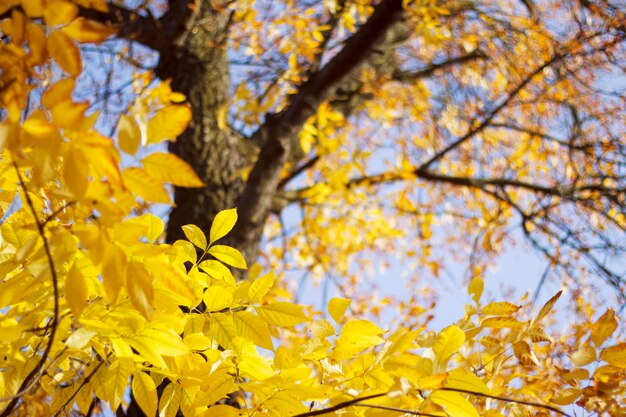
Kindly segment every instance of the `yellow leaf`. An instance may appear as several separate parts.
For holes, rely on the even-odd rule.
[[[131,167],[123,170],[122,173],[122,177],[124,184],[132,192],[143,199],[144,201],[156,203],[162,203],[167,204],[171,203],[171,199],[167,191],[161,183],[150,175],[143,169],[135,167]]]
[[[110,402],[112,409],[117,409],[123,400],[128,384],[128,380],[135,368],[133,360],[130,358],[116,358],[109,366],[105,374],[105,378],[100,379],[104,385],[107,396],[106,400]]]
[[[159,111],[148,123],[147,143],[150,144],[158,143],[164,140],[175,140],[186,128],[192,116],[191,109],[186,105],[177,104],[167,106]]]
[[[207,242],[206,237],[200,228],[193,224],[189,224],[182,227],[183,232],[189,241],[199,248],[203,250],[207,248]]]
[[[212,223],[209,236],[210,244],[212,244],[216,241],[223,237],[231,231],[236,223],[238,217],[237,214],[237,208],[225,210],[219,212],[215,217]]]
[[[236,285],[234,277],[230,269],[220,262],[215,260],[207,260],[202,262],[197,266],[204,271],[213,278],[218,280],[222,280],[231,285]]]
[[[150,213],[145,214],[136,218],[139,219],[147,226],[147,230],[144,236],[151,242],[155,242],[164,231],[164,224],[162,219]]]
[[[30,52],[29,57],[29,64],[35,66],[43,64],[47,60],[46,37],[43,27],[39,25],[31,23],[27,23],[26,29],[29,45]]]
[[[514,313],[518,311],[521,307],[508,302],[493,302],[488,304],[482,308],[482,313],[485,315],[506,315]]]
[[[51,109],[57,104],[63,101],[68,100],[71,96],[75,86],[75,78],[66,78],[59,81],[52,85],[46,90],[44,92],[41,99],[42,104],[49,109]]]
[[[568,405],[573,403],[582,393],[580,389],[572,387],[569,387],[555,393],[550,400],[553,403],[560,405]]]
[[[489,394],[490,392],[486,384],[477,376],[473,373],[463,369],[455,369],[449,373],[445,381],[444,386],[447,387],[480,393],[485,394]]]
[[[148,270],[143,265],[136,261],[132,261],[128,265],[126,273],[126,287],[131,301],[133,305],[143,316],[149,320],[152,314],[153,309],[152,305],[154,297],[153,289],[152,278]]]
[[[88,289],[86,279],[80,271],[75,263],[73,263],[67,275],[65,287],[65,294],[66,300],[74,316],[80,317],[88,301]]]
[[[506,316],[498,316],[496,317],[490,317],[483,320],[481,324],[483,327],[494,328],[516,328],[520,327],[525,324],[512,317]]]
[[[606,339],[610,337],[617,328],[618,326],[618,321],[616,317],[613,309],[607,309],[605,313],[592,325],[592,328],[590,338],[596,346],[602,345]]]
[[[173,384],[168,384],[163,390],[159,400],[159,417],[176,417],[178,411],[180,407],[181,399],[181,392],[179,388]]]
[[[474,406],[464,397],[458,393],[454,392],[440,391],[435,391],[427,397],[436,404],[440,405],[450,417],[480,417]]]
[[[98,22],[80,17],[72,21],[69,25],[65,26],[62,30],[66,35],[75,40],[82,43],[100,43],[102,42],[117,32],[115,28]]]
[[[167,365],[162,356],[177,357],[189,353],[189,347],[185,345],[178,334],[173,329],[165,330],[158,330],[150,328],[146,328],[133,335],[126,335],[122,338],[138,352],[140,356],[144,358],[149,362],[155,365],[167,369]]]
[[[68,348],[73,349],[81,349],[87,345],[92,338],[98,334],[97,332],[81,327],[72,333],[68,338],[65,343]]]
[[[242,344],[240,354],[241,359],[238,365],[241,375],[248,378],[259,381],[272,377],[275,373],[267,357],[261,356],[255,346],[251,344]]]
[[[308,320],[307,316],[305,315],[301,306],[285,302],[275,302],[262,307],[256,307],[256,310],[260,317],[268,324],[279,326],[294,326]]]
[[[233,320],[238,333],[245,339],[249,340],[259,347],[270,350],[274,349],[269,329],[266,323],[259,317],[247,311],[240,311],[233,314]]]
[[[125,286],[126,269],[128,261],[126,256],[123,251],[116,246],[110,244],[104,251],[103,265],[102,269],[103,285],[110,303],[115,303],[118,297],[120,290]]]
[[[186,280],[186,275],[172,264],[168,264],[163,262],[155,262],[153,263],[148,263],[150,266],[155,278],[155,282],[175,296],[178,304],[190,307],[195,307],[199,301],[198,298],[189,285]]]
[[[132,382],[132,393],[136,401],[140,408],[147,417],[156,417],[158,398],[155,384],[152,378],[144,372],[139,372],[134,375]]]
[[[251,303],[258,302],[265,296],[273,285],[275,279],[273,269],[267,274],[260,277],[253,282],[252,283],[248,291],[249,298]]]
[[[173,245],[173,247],[178,249],[179,256],[181,256],[184,260],[195,264],[197,260],[197,251],[194,245],[188,241],[184,240],[177,240]]]
[[[219,405],[214,405],[209,408],[197,417],[239,417],[240,415],[239,410],[233,407],[227,405],[221,404],[217,404]]]
[[[602,359],[610,365],[615,366],[621,368],[626,368],[626,343],[621,343],[602,350],[600,356]]]
[[[74,103],[70,98],[69,100],[65,100],[58,103],[52,108],[52,115],[55,124],[59,127],[67,129],[75,128],[80,125],[84,118],[84,113],[89,106],[87,102]]]
[[[141,132],[133,116],[121,115],[117,126],[118,132],[118,141],[121,150],[130,155],[134,155],[137,151],[141,143]]]
[[[84,152],[75,146],[70,146],[64,154],[63,175],[63,179],[65,184],[68,188],[75,196],[80,197],[84,196],[88,186],[89,176],[89,169],[88,160]]]
[[[247,269],[247,265],[242,255],[238,250],[228,246],[222,245],[215,245],[210,248],[208,252],[210,254],[222,262],[228,265],[241,269]]]
[[[533,343],[546,342],[552,343],[553,341],[552,337],[548,334],[546,332],[544,328],[542,327],[533,327],[528,331],[528,335],[531,340]]]
[[[445,382],[447,378],[448,374],[444,372],[445,373],[438,373],[431,375],[427,375],[418,379],[418,385],[421,389],[426,390],[432,390],[437,389],[442,387]]]
[[[484,282],[482,278],[480,277],[476,277],[471,280],[471,281],[468,287],[468,294],[472,295],[473,300],[477,303],[478,303],[482,294],[484,287]]]
[[[369,371],[363,376],[364,382],[368,385],[373,389],[389,390],[389,388],[394,384],[394,378],[391,376],[384,370],[380,368],[376,368]]]
[[[350,305],[352,300],[344,298],[337,297],[335,298],[331,298],[328,304],[328,309],[329,313],[335,322],[338,323],[341,319]]]
[[[239,343],[237,343],[238,334],[231,315],[227,314],[216,313],[216,314],[211,315],[210,327],[212,336],[224,349],[228,349],[236,351],[239,351]]]
[[[198,351],[202,351],[207,349],[210,347],[211,343],[210,339],[202,333],[192,333],[194,334],[185,335],[183,341],[190,349]]]
[[[78,76],[82,70],[82,62],[80,52],[79,50],[70,38],[65,34],[59,31],[51,33],[48,39],[48,50],[61,69],[73,76]]]
[[[175,155],[170,153],[155,152],[149,155],[142,160],[143,167],[151,176],[162,182],[184,187],[203,187],[204,185],[190,165]]]
[[[232,306],[233,300],[233,296],[229,289],[219,286],[209,286],[205,291],[203,295],[203,300],[206,305],[206,311],[210,313],[211,312],[215,312]]]
[[[460,328],[455,325],[452,325],[442,330],[437,336],[433,345],[432,348],[436,358],[436,371],[445,371],[446,366],[451,357],[458,351],[465,341],[465,333]]]
[[[24,11],[27,16],[31,18],[38,18],[42,16],[44,8],[42,0],[22,0],[21,3]]]
[[[48,121],[45,117],[41,112],[37,112],[31,114],[24,122],[22,126],[23,130],[31,135],[36,136],[44,137],[50,134],[55,131],[55,127],[51,124]]]
[[[71,22],[78,13],[78,7],[72,2],[61,0],[54,0],[47,3],[44,13],[44,19],[47,25],[50,26],[65,25]]]
[[[212,405],[221,400],[227,397],[228,394],[237,390],[238,388],[234,381],[233,376],[224,368],[220,368],[210,374],[206,379],[203,390],[208,392],[208,395],[203,400],[206,404],[210,404]]]
[[[577,366],[584,366],[596,360],[596,352],[595,348],[589,345],[586,345],[571,355],[570,358],[573,364]]]
[[[341,330],[339,337],[336,342],[332,354],[332,359],[347,359],[368,348],[384,342],[384,340],[379,336],[385,332],[373,323],[367,320],[357,319],[352,319],[347,322]]]
[[[524,341],[518,341],[513,345],[515,355],[518,359],[523,365],[531,365],[529,364],[539,365],[538,359],[528,343]]]
[[[561,290],[547,301],[541,309],[533,321],[533,323],[537,323],[538,322],[542,319],[549,314],[555,304],[562,294],[562,290]]]

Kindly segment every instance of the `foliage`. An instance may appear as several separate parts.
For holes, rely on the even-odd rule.
[[[75,100],[85,65],[79,44],[100,43],[120,32],[99,20],[86,17],[85,9],[105,14],[105,1],[13,1],[1,3],[0,100],[3,110],[0,126],[0,207],[2,214],[0,253],[0,370],[0,416],[92,415],[105,405],[115,412],[129,411],[128,391],[145,416],[226,416],[403,415],[466,417],[566,414],[560,407],[574,404],[590,413],[626,416],[626,346],[614,310],[598,311],[581,292],[573,295],[578,322],[561,335],[550,327],[559,293],[535,314],[509,301],[485,301],[479,264],[467,289],[473,300],[459,321],[436,333],[406,317],[406,323],[387,330],[351,310],[349,298],[331,298],[326,314],[296,303],[273,273],[254,263],[243,280],[234,270],[247,270],[248,262],[239,250],[226,243],[247,207],[219,211],[207,231],[191,223],[180,229],[185,239],[164,243],[164,221],[149,212],[153,204],[172,204],[170,186],[203,188],[204,182],[186,160],[152,146],[175,140],[193,121],[192,102],[150,73],[133,74],[134,100],[109,136],[102,133],[90,102]],[[376,239],[400,239],[403,230],[380,220],[386,211],[362,204],[364,192],[355,192],[344,198],[363,211],[346,221],[321,203],[336,206],[353,187],[423,178],[492,195],[492,201],[477,193],[470,200],[468,217],[483,219],[482,245],[487,255],[494,253],[499,229],[516,210],[521,212],[524,229],[541,228],[549,242],[567,210],[590,210],[622,231],[624,221],[619,160],[621,142],[603,141],[607,149],[556,140],[549,146],[537,139],[549,134],[520,131],[504,141],[508,160],[517,176],[474,176],[473,145],[431,171],[432,162],[417,168],[408,153],[385,174],[370,175],[365,167],[370,149],[338,146],[352,128],[338,105],[323,100],[298,128],[297,143],[312,160],[326,155],[331,163],[306,179],[302,188],[285,189],[284,199],[306,199],[304,219],[316,219],[291,237],[295,263],[316,259],[311,269],[329,264],[349,275],[351,255],[380,244]],[[590,112],[599,104],[550,71],[553,62],[581,58],[598,59],[596,51],[611,53],[618,24],[595,10],[592,20],[609,28],[602,36],[561,40],[559,50],[541,24],[518,17],[530,30],[514,40],[519,51],[528,51],[530,72],[519,72],[503,58],[496,71],[482,77],[474,67],[465,68],[478,84],[492,83],[493,88],[480,90],[481,102],[501,103],[478,118],[465,121],[458,109],[482,107],[454,95],[435,111],[449,133],[465,140],[488,129],[510,129],[489,124],[518,92],[526,98],[517,104],[525,111],[549,112],[572,93],[593,122],[575,129],[613,128],[613,119]],[[286,37],[280,52],[289,55],[287,70],[265,96],[241,83],[232,99],[218,114],[220,130],[240,122],[254,128],[260,113],[289,106],[287,92],[304,81],[303,63],[314,60],[329,28],[318,24],[314,12],[289,20],[294,37]],[[372,79],[357,89],[376,97],[360,109],[392,123],[396,108],[406,107],[413,98],[439,94],[419,82],[407,90],[376,90],[376,72],[363,71]],[[423,22],[414,29],[435,49],[450,41],[440,21],[456,11],[427,2],[405,4],[408,17]],[[396,193],[395,207],[416,215],[424,243],[420,261],[434,271],[440,267],[429,257],[437,194],[417,212],[405,188]],[[251,3],[234,11],[234,43],[261,57],[268,49],[263,44],[277,35],[244,37],[261,19]],[[372,11],[369,4],[340,9],[331,1],[339,30],[351,34]],[[544,174],[574,180],[570,188],[549,188],[532,182],[531,167],[543,167]],[[579,257],[594,252],[569,236],[555,248],[572,245]],[[569,208],[535,207],[546,197],[575,204]],[[474,49],[477,31],[469,25],[458,35]],[[484,131],[482,151],[504,146]],[[316,250],[297,241],[310,232],[320,239]],[[581,154],[564,162],[556,157],[560,146]],[[595,238],[607,236],[600,221],[588,231]],[[287,164],[279,169],[282,181],[294,175]],[[544,249],[549,259],[562,266],[560,255]],[[415,106],[413,117],[422,118],[426,109]],[[520,109],[506,108],[510,119]],[[554,172],[541,164],[547,160],[554,165]],[[427,139],[421,134],[414,137],[416,143]]]

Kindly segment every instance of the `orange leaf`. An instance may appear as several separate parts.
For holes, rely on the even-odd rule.
[[[115,28],[104,24],[83,18],[78,18],[73,21],[67,26],[62,29],[63,32],[71,38],[81,43],[100,43],[102,42],[117,32]]]
[[[67,35],[59,31],[51,33],[48,39],[48,50],[61,69],[73,76],[76,76],[80,74],[82,70],[82,64],[80,52],[72,40]]]

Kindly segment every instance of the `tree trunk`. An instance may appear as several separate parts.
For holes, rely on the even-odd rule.
[[[215,215],[222,210],[235,207],[244,185],[240,172],[249,162],[242,152],[242,139],[228,128],[220,130],[217,120],[218,109],[227,102],[230,92],[230,77],[227,53],[228,14],[214,9],[209,2],[199,2],[198,8],[189,20],[185,31],[172,49],[161,55],[157,71],[158,76],[164,80],[171,79],[172,90],[184,93],[193,111],[193,118],[186,131],[170,147],[170,151],[187,161],[207,186],[201,189],[176,187],[174,195],[175,206],[171,212],[167,232],[167,241],[171,243],[183,237],[181,226],[193,223],[207,233]],[[255,259],[258,242],[251,242],[247,247],[239,247],[248,261]]]

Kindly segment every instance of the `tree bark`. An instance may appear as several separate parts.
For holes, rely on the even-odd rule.
[[[235,207],[244,184],[240,172],[248,162],[241,152],[241,139],[227,129],[220,129],[217,120],[217,112],[228,100],[231,81],[226,42],[228,30],[228,14],[213,8],[210,3],[202,1],[186,24],[186,28],[170,49],[161,53],[157,74],[163,80],[171,79],[172,90],[184,93],[192,109],[193,117],[188,128],[170,147],[170,151],[187,161],[207,186],[191,189],[176,186],[174,193],[174,207],[170,214],[166,240],[171,243],[183,237],[181,227],[192,222],[205,231],[209,230],[213,218],[220,210]]]

